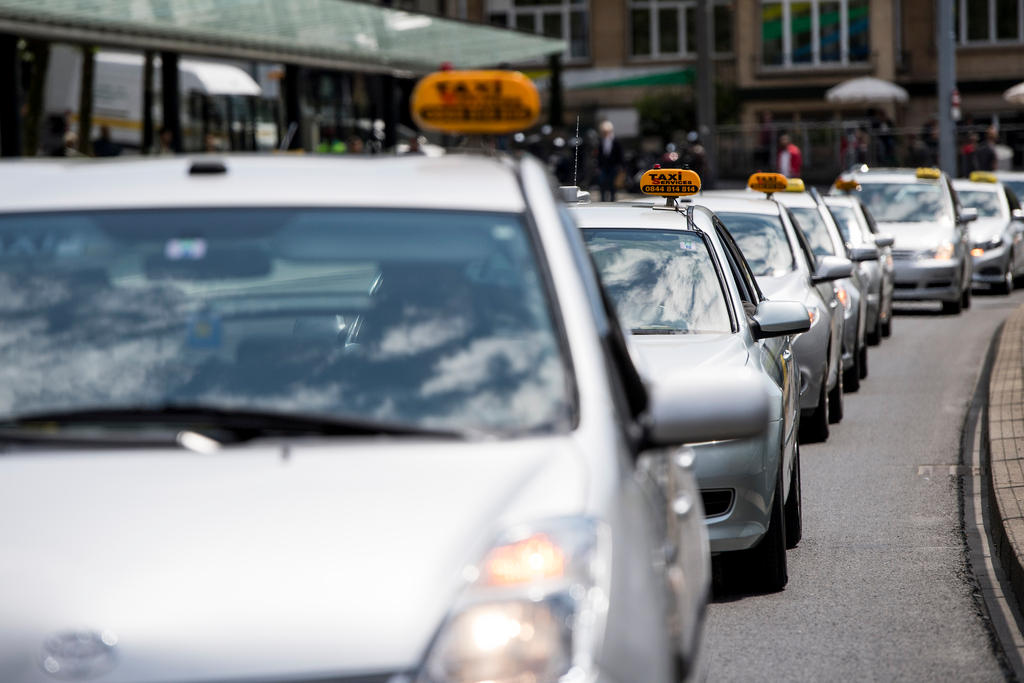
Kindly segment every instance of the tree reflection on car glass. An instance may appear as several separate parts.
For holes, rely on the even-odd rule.
[[[865,182],[861,184],[860,199],[878,222],[931,222],[941,220],[946,213],[940,186],[930,183],[893,183]]]
[[[717,214],[737,243],[755,276],[781,276],[793,270],[795,266],[792,250],[779,216],[739,213],[719,212]]]
[[[799,227],[810,245],[813,252],[816,256],[823,256],[836,255],[836,247],[832,239],[827,226],[817,207],[796,207],[791,209],[793,214],[796,218]]]
[[[584,235],[599,271],[602,282],[614,302],[617,313],[624,326],[638,334],[715,333],[731,332],[731,324],[724,292],[703,238],[693,232],[634,229],[584,229]]]
[[[994,191],[980,190],[958,190],[957,193],[963,206],[977,209],[979,217],[984,218],[997,218],[1003,216],[1002,205],[999,194]]]
[[[571,414],[568,372],[528,234],[519,216],[468,212],[320,209],[239,209],[100,212],[0,216],[0,417],[63,410],[190,405],[370,419],[459,430],[525,430],[565,428]]]
[[[863,232],[853,209],[847,206],[830,206],[829,208],[835,219],[845,242],[859,242],[864,240]]]

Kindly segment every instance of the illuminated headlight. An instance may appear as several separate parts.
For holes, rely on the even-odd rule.
[[[985,251],[996,249],[1003,245],[1003,241],[1002,237],[997,237],[987,241],[975,243],[974,247],[972,248],[971,253],[974,256],[979,256],[983,255]]]
[[[515,529],[497,541],[480,563],[467,568],[464,574],[467,583],[435,639],[417,680],[421,683],[448,681],[457,683],[555,681],[588,680],[593,677],[597,646],[602,640],[608,605],[608,585],[610,566],[610,533],[605,525],[589,518],[562,518],[527,528]]]
[[[947,261],[953,258],[955,251],[954,245],[950,242],[944,242],[935,249],[921,252],[921,258],[928,259],[932,259],[942,261]]]

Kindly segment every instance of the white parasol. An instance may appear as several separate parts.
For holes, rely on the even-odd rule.
[[[838,104],[867,104],[906,103],[909,98],[907,91],[898,85],[881,79],[870,77],[859,77],[842,82],[826,91],[825,98],[828,102]]]
[[[1006,90],[1003,95],[1003,99],[1010,103],[1020,105],[1024,105],[1024,81]]]

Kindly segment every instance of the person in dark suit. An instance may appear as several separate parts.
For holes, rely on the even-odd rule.
[[[599,182],[601,197],[601,201],[615,201],[616,185],[617,178],[623,167],[624,157],[621,145],[615,137],[613,124],[606,120],[600,124],[601,139],[597,151],[598,159]]]

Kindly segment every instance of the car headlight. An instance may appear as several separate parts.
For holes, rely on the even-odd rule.
[[[935,249],[931,251],[927,251],[923,252],[925,258],[930,258],[941,261],[947,261],[953,258],[955,251],[954,245],[950,242],[944,242]]]
[[[970,253],[974,256],[981,256],[986,251],[999,248],[1003,245],[1003,240],[1001,236],[982,242],[976,242]]]
[[[464,573],[466,585],[436,637],[417,678],[420,683],[451,681],[458,683],[585,680],[591,678],[607,615],[611,539],[607,525],[589,518],[564,518],[512,530],[496,542],[479,564],[468,567]]]

